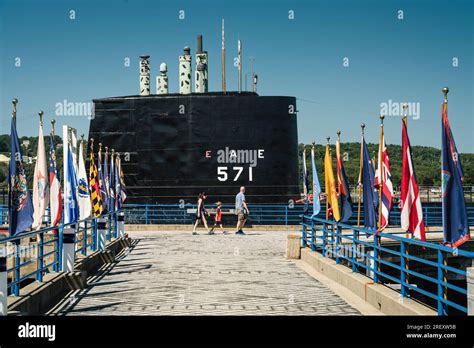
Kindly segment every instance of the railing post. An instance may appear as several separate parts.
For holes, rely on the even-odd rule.
[[[466,270],[467,294],[467,314],[471,316],[474,315],[474,261],[472,267],[467,267]]]
[[[83,223],[83,240],[82,253],[85,257],[87,254],[87,222],[86,219]]]
[[[302,221],[301,240],[301,246],[304,247],[305,247],[306,243],[306,237],[305,228],[306,230],[305,222],[305,218],[303,213],[302,217]]]
[[[107,227],[107,231],[106,238],[109,242],[111,240],[112,226],[111,227],[112,222],[111,217],[112,216],[108,215],[104,217],[104,221],[105,220]]]
[[[379,237],[374,235],[373,242],[374,246],[373,253],[373,277],[374,283],[378,283],[379,282],[378,269],[378,259],[379,255],[378,244],[378,239]]]
[[[20,239],[18,239],[18,240],[14,242],[15,249],[14,258],[14,263],[12,290],[12,294],[16,296],[19,296],[19,290],[20,286],[19,282],[20,278],[20,271],[21,267],[20,266],[21,262],[20,253]]]
[[[117,229],[116,227],[118,237],[124,237],[124,224],[125,214],[123,211],[119,211],[121,212],[116,213],[117,219]]]
[[[2,243],[4,244],[0,244],[0,316],[7,316],[7,310],[8,306],[7,302],[8,292],[8,285],[7,262],[7,252],[6,243]]]
[[[325,258],[326,256],[326,252],[327,236],[327,224],[325,221],[322,226],[323,227],[322,242],[322,254]]]
[[[438,295],[437,303],[437,307],[438,315],[446,315],[447,313],[447,309],[446,304],[442,301],[444,300],[446,295],[445,288],[446,287],[441,284],[444,280],[444,268],[441,266],[444,266],[444,257],[443,252],[439,249],[438,248],[437,254],[438,270],[437,274],[438,282],[437,297]]]
[[[63,228],[63,234],[62,238],[63,242],[62,249],[62,270],[65,272],[74,272],[75,250],[75,235],[77,231],[79,224],[77,223]]]
[[[285,205],[285,225],[288,225],[288,206]]]
[[[315,251],[316,249],[316,248],[315,241],[316,243],[315,236],[314,221],[311,217],[311,250]]]
[[[336,238],[335,242],[336,258],[336,264],[338,264],[340,263],[339,252],[340,236],[340,233],[342,233],[342,229],[340,226],[336,226]]]
[[[98,250],[103,251],[105,251],[106,243],[106,236],[107,232],[106,228],[106,222],[104,218],[105,217],[99,217],[95,220],[97,220],[97,246]]]
[[[357,270],[357,266],[355,262],[355,259],[357,259],[357,243],[356,245],[357,232],[354,228],[353,231],[353,236],[352,246],[353,250],[352,255],[352,272],[356,272]]]
[[[91,222],[92,231],[91,232],[91,249],[92,251],[96,251],[97,249],[97,224],[95,219],[92,219]]]
[[[43,264],[44,266],[43,259],[44,251],[43,247],[44,239],[44,235],[43,233],[39,233],[38,238],[38,242],[37,263],[37,267],[36,280],[40,282],[44,281],[43,280]]]
[[[148,218],[148,206],[146,203],[145,208],[145,216],[146,222],[144,223],[148,224],[149,219]]]
[[[57,239],[58,237],[57,244],[57,251],[58,267],[58,272],[62,270],[62,258],[63,238],[63,224],[62,224],[58,227],[57,232]]]
[[[409,289],[407,285],[406,284],[407,276],[406,271],[407,263],[405,258],[407,257],[405,241],[401,240],[400,245],[400,270],[401,290],[401,294],[402,298],[407,297],[408,295]]]

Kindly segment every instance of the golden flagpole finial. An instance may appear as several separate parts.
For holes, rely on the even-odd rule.
[[[404,103],[402,107],[403,109],[403,119],[406,124],[407,116],[408,104],[406,103]]]
[[[340,140],[340,136],[341,132],[339,129],[337,132],[338,140]]]
[[[379,117],[381,121],[381,123],[382,125],[385,117],[382,113]]]
[[[55,119],[52,119],[51,123],[52,127],[52,129],[51,133],[53,138],[54,138],[55,132],[55,123],[56,123]]]
[[[17,98],[13,98],[12,102],[13,108],[12,114],[12,118],[16,119],[17,110],[17,106],[18,100]]]
[[[94,139],[92,138],[90,139],[91,145],[91,152],[93,152],[94,143]]]
[[[108,146],[105,146],[105,153],[108,154]]]
[[[361,126],[361,134],[364,135],[364,130],[366,125],[364,124],[366,123],[362,123]]]
[[[42,110],[40,112],[39,110],[38,116],[39,114],[40,124],[42,127],[43,125],[43,114],[44,114]]]
[[[442,91],[444,95],[444,101],[447,101],[447,96],[449,92],[449,88],[448,87],[444,87],[442,90]]]

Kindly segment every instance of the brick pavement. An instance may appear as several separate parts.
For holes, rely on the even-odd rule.
[[[65,306],[55,314],[62,315],[359,315],[360,313],[318,281],[307,274],[292,262],[285,259],[286,238],[287,232],[275,232],[255,231],[243,236],[217,234],[212,236],[202,234],[193,237],[190,232],[161,232],[147,231],[129,233],[135,241],[134,246],[102,274],[89,279],[89,287],[76,293]]]

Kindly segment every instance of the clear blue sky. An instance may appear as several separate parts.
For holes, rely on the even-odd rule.
[[[209,53],[209,90],[220,90],[220,22],[223,17],[226,22],[227,73],[227,89],[237,89],[237,72],[233,65],[238,35],[243,42],[244,70],[249,70],[248,57],[255,57],[255,70],[259,76],[258,92],[262,95],[292,95],[298,98],[299,141],[323,143],[328,134],[335,138],[337,129],[341,129],[343,141],[359,141],[360,123],[365,121],[367,142],[377,142],[378,118],[381,103],[390,101],[420,103],[420,118],[409,122],[409,130],[412,144],[440,147],[440,117],[443,85],[449,86],[449,114],[452,128],[459,152],[473,152],[474,116],[473,96],[474,68],[473,16],[474,2],[468,0],[434,1],[367,1],[270,1],[143,1],[104,1],[0,0],[0,134],[8,133],[12,97],[19,98],[18,129],[20,135],[37,135],[37,110],[44,110],[49,133],[49,122],[54,116],[55,104],[65,99],[72,102],[90,101],[95,98],[138,93],[138,55],[146,53],[151,55],[153,92],[159,64],[165,61],[168,65],[171,92],[176,92],[178,87],[177,59],[185,45],[190,46],[194,55],[196,47],[196,34],[204,35],[204,47]],[[386,117],[386,137],[388,143],[401,144],[401,123],[399,117]],[[79,133],[87,133],[89,120],[85,117],[56,117],[58,126],[67,123],[77,128]],[[131,57],[131,67],[124,67],[124,57]],[[453,56],[459,58],[459,67],[452,67]],[[185,10],[185,20],[178,19],[179,10]],[[398,10],[404,10],[404,20],[398,20]],[[295,18],[288,20],[288,10],[294,10]],[[15,57],[21,58],[21,67],[15,67]],[[343,67],[343,57],[349,58],[349,67]],[[75,10],[75,20],[69,18],[69,10]]]

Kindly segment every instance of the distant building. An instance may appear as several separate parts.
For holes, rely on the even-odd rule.
[[[0,163],[9,163],[10,158],[2,154],[0,154]]]
[[[28,148],[30,144],[30,140],[26,140],[28,139],[22,141],[22,145],[26,148]]]

